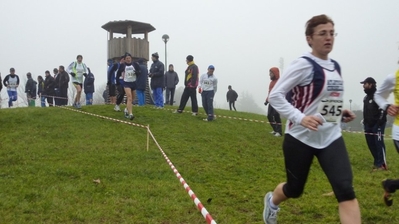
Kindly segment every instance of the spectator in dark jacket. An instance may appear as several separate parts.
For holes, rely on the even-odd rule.
[[[186,62],[188,66],[185,72],[185,78],[184,82],[185,88],[183,92],[178,110],[175,111],[175,113],[182,113],[184,109],[189,98],[191,98],[192,108],[192,115],[195,116],[198,114],[198,104],[196,94],[196,89],[198,85],[199,75],[199,71],[198,66],[194,63],[192,55],[188,55],[186,58]]]
[[[116,63],[114,63],[112,59],[108,59],[107,62],[108,69],[107,70],[107,85],[109,92],[110,103],[113,104],[117,103],[116,102],[116,73],[118,69],[119,65]]]
[[[165,79],[166,97],[166,104],[168,104],[173,105],[174,101],[174,97],[176,85],[179,83],[179,79],[178,74],[174,71],[174,67],[171,63],[169,66],[169,70],[165,73]]]
[[[145,105],[145,92],[147,84],[148,78],[148,69],[146,65],[146,63],[144,59],[139,59],[138,61],[140,68],[140,72],[141,72],[139,76],[137,76],[136,84],[137,86],[137,91],[136,89],[138,101],[138,105],[141,106]]]
[[[60,96],[59,104],[62,105],[68,105],[68,88],[70,79],[68,74],[65,70],[64,66],[60,65],[58,71],[59,83],[58,81],[59,93],[59,98]]]
[[[57,97],[54,97],[54,103],[56,106],[60,106],[61,105],[61,101],[59,84],[60,77],[59,73],[60,74],[57,68],[54,68],[53,71],[54,77],[53,75],[55,82],[54,86],[55,92],[55,96]]]
[[[232,106],[236,112],[235,101],[237,100],[238,96],[237,92],[236,91],[232,89],[231,85],[228,86],[228,91],[226,95],[227,101],[229,103],[229,107],[231,111],[232,110]]]
[[[93,101],[93,94],[95,91],[94,83],[95,79],[94,75],[91,72],[90,68],[86,68],[88,69],[88,73],[89,74],[85,75],[84,86],[84,90],[86,97],[86,105],[92,105]]]
[[[3,86],[2,83],[1,72],[0,74],[0,92],[1,92]],[[1,94],[0,93],[0,98],[1,98]]]
[[[49,71],[45,71],[45,78],[46,76],[44,83],[44,92],[47,99],[47,101],[50,107],[53,106],[53,98],[55,95],[55,90],[54,85],[55,87],[55,81],[53,77],[51,75]]]
[[[27,82],[25,86],[25,92],[27,96],[28,104],[29,107],[35,107],[36,93],[36,88],[37,82],[33,80],[32,76],[30,72],[28,72],[27,75]]]
[[[152,59],[153,63],[151,66],[150,70],[149,77],[151,77],[151,81],[150,85],[152,90],[153,90],[153,95],[155,103],[156,108],[162,108],[164,107],[163,94],[163,88],[165,87],[164,78],[164,65],[160,60],[159,62],[159,57],[158,53],[153,53],[152,55]]]
[[[41,104],[41,107],[46,107],[45,99],[47,99],[43,96],[44,94],[44,81],[43,77],[39,75],[38,78],[38,88],[37,88],[38,90],[37,95],[39,96]]]
[[[374,100],[374,94],[376,91],[376,82],[371,76],[362,81],[364,91],[366,94],[363,101],[364,105],[363,110],[363,120],[365,136],[368,147],[374,159],[373,171],[382,170],[387,170],[385,154],[384,134],[386,122],[386,112],[380,108]]]

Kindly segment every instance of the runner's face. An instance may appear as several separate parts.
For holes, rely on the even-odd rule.
[[[271,71],[270,70],[269,75],[271,80],[273,80],[273,79],[275,76],[273,72]]]
[[[373,88],[372,87],[372,84],[368,83],[364,83],[363,86],[364,90],[369,89]]]
[[[335,36],[335,32],[334,27],[331,23],[326,23],[328,24],[321,24],[315,27],[314,29],[314,33],[311,35],[306,37],[307,39],[308,44],[312,47],[312,54],[322,59],[326,59],[328,58],[328,54],[332,51],[334,43]]]
[[[82,57],[78,57],[77,59],[78,63],[81,63],[83,59]]]
[[[129,64],[133,61],[132,60],[131,56],[126,56],[125,58],[125,62]]]

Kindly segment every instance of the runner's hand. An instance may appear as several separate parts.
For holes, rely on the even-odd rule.
[[[356,117],[356,116],[352,111],[345,109],[344,111],[343,109],[343,114],[342,121],[345,123],[347,123],[354,120]]]
[[[398,106],[399,107],[398,105],[389,105],[387,109],[387,113],[391,116],[395,116],[398,115],[399,110]]]
[[[318,117],[313,115],[309,115],[304,117],[301,122],[301,125],[311,130],[316,131],[318,130],[318,126],[321,125],[322,125],[322,120]]]

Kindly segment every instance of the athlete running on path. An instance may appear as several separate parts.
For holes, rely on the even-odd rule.
[[[121,65],[117,75],[117,78],[121,76],[123,77],[123,85],[125,93],[126,93],[127,99],[125,111],[125,117],[131,119],[129,120],[134,120],[134,116],[132,112],[133,92],[137,87],[136,81],[137,77],[140,73],[140,68],[138,64],[132,62],[132,57],[130,54],[126,54],[125,59],[125,63]]]
[[[399,91],[398,93],[399,87],[399,69],[393,74],[389,74],[386,78],[382,83],[382,84],[375,93],[374,98],[375,102],[391,116],[395,117],[392,129],[392,138],[396,149],[399,154]],[[399,179],[387,179],[382,182],[382,185],[385,191],[384,197],[384,201],[387,206],[391,206],[393,203],[392,195],[399,187]],[[394,93],[394,104],[389,104],[388,98],[391,93]]]
[[[72,81],[77,91],[73,106],[79,109],[81,108],[81,106],[80,102],[82,90],[83,76],[86,76],[88,73],[87,66],[82,62],[83,58],[81,54],[77,56],[77,61],[71,63],[68,67],[68,72],[72,77]]]
[[[266,224],[277,224],[277,215],[280,203],[290,198],[299,198],[303,192],[313,158],[317,158],[332,187],[339,205],[339,216],[342,224],[361,224],[360,210],[353,187],[353,177],[350,163],[347,152],[341,133],[341,119],[345,122],[351,121],[356,117],[351,111],[343,109],[343,81],[338,63],[327,56],[332,50],[336,34],[333,21],[325,15],[320,15],[312,17],[306,24],[306,37],[308,45],[312,48],[311,52],[295,60],[286,70],[269,95],[268,101],[282,116],[287,118],[283,147],[287,180],[277,185],[273,192],[269,192],[265,195],[263,217]]]

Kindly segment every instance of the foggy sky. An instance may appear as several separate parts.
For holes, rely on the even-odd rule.
[[[337,34],[334,47],[330,57],[340,62],[344,79],[346,108],[349,107],[349,99],[353,100],[352,109],[361,109],[364,95],[362,86],[359,82],[370,76],[375,78],[378,86],[387,75],[396,71],[398,67],[399,19],[399,0],[375,1],[354,1],[340,0],[334,1],[312,0],[271,0],[231,1],[211,0],[191,1],[165,0],[141,1],[103,1],[85,0],[53,1],[47,0],[23,1],[0,0],[0,7],[0,70],[3,79],[9,72],[9,68],[14,67],[20,78],[30,71],[36,81],[38,75],[44,76],[44,70],[51,70],[60,65],[68,66],[81,53],[84,61],[96,76],[96,86],[104,86],[106,82],[107,40],[107,32],[100,27],[110,21],[121,20],[133,20],[151,24],[156,30],[149,33],[150,53],[159,52],[161,62],[165,62],[164,43],[161,38],[164,33],[169,35],[167,63],[173,63],[181,81],[178,86],[183,86],[184,71],[186,67],[185,59],[188,54],[193,55],[202,75],[210,63],[216,67],[215,74],[219,81],[218,91],[214,99],[218,105],[227,106],[225,96],[229,84],[240,94],[246,91],[253,95],[255,102],[262,106],[268,91],[270,66],[280,67],[280,58],[283,58],[285,67],[310,49],[307,45],[304,34],[306,21],[315,15],[326,14],[334,20]],[[1,94],[3,98],[8,97],[4,88]]]

